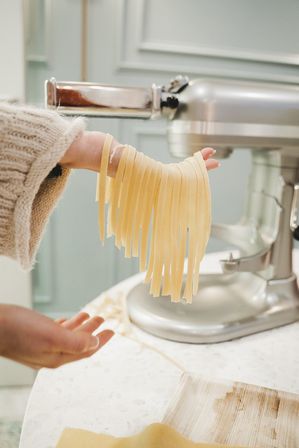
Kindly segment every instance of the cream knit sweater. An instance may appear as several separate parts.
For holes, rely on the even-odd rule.
[[[5,255],[17,260],[25,270],[31,268],[48,218],[63,190],[70,170],[64,168],[60,177],[47,179],[47,176],[60,160],[72,142],[85,129],[84,121],[80,119],[69,121],[61,117],[55,112],[27,107],[13,106],[0,102],[0,255]]]

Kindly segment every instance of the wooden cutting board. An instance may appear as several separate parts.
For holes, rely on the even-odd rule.
[[[239,445],[250,448],[299,448],[299,395],[279,391],[242,383],[225,381],[217,382],[210,382],[190,374],[183,374],[178,387],[167,409],[163,422],[173,427],[183,435],[194,441],[198,441],[231,445]]]

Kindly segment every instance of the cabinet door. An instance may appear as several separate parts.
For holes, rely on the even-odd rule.
[[[0,0],[0,59],[1,63],[0,78],[0,99],[8,100],[23,100],[24,96],[24,55],[23,51],[24,43],[22,0],[12,0],[8,2]],[[5,257],[0,257],[0,303],[8,303],[31,307],[31,274],[23,272],[17,264],[17,263]],[[33,380],[33,374],[31,369],[24,367],[6,359],[0,357],[0,386],[20,385],[31,384]]]
[[[65,80],[79,80],[82,72],[89,81],[123,85],[149,86],[153,83],[164,84],[177,74],[185,74],[192,78],[203,77],[223,77],[299,83],[299,29],[298,25],[299,5],[298,0],[274,0],[270,2],[255,0],[53,0],[50,5],[45,26],[39,25],[41,30],[47,30],[48,43],[44,57],[28,59],[27,69],[30,98],[37,102],[42,102],[42,86],[44,79],[52,76]],[[74,173],[65,194],[51,221],[48,234],[49,242],[40,259],[40,271],[36,272],[39,288],[45,291],[38,295],[40,303],[36,305],[41,310],[54,313],[76,310],[108,287],[137,270],[136,260],[127,260],[114,247],[110,239],[103,246],[99,243],[97,226],[97,208],[94,201],[95,175],[88,173]],[[234,222],[241,216],[250,166],[249,151],[236,151],[230,159],[223,161],[221,170],[211,174],[213,198],[213,219],[218,222]],[[122,142],[131,144],[150,155],[166,162],[174,161],[167,149],[166,121],[117,120],[107,119],[88,119],[88,128],[112,133]],[[82,38],[82,20],[85,14],[87,25],[87,38]],[[222,245],[212,241],[209,250],[222,249]]]

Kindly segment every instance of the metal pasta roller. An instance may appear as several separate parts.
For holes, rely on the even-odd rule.
[[[190,81],[185,77],[179,76],[167,86],[153,86],[149,88],[119,87],[87,83],[57,82],[53,79],[46,82],[46,101],[48,107],[57,109],[64,114],[92,116],[146,119],[168,117],[168,139],[170,153],[180,157],[187,157],[205,145],[217,147],[217,154],[223,157],[232,153],[234,149],[251,148],[252,168],[244,213],[240,221],[234,225],[213,224],[212,235],[239,248],[240,256],[221,261],[223,274],[201,275],[199,291],[191,305],[173,304],[165,298],[151,299],[147,285],[141,284],[132,289],[128,297],[128,308],[131,320],[141,328],[158,336],[172,340],[195,343],[207,343],[224,341],[294,322],[299,318],[299,294],[296,276],[293,272],[292,261],[293,238],[299,239],[299,86],[272,83],[201,79]]]

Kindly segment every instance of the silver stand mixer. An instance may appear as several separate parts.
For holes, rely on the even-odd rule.
[[[153,299],[149,294],[148,285],[138,284],[128,295],[128,310],[132,321],[144,330],[161,337],[177,341],[196,343],[211,343],[229,340],[294,322],[299,318],[299,294],[296,276],[293,272],[292,261],[293,238],[299,239],[299,86],[292,85],[223,80],[200,79],[189,81],[186,77],[178,76],[167,86],[153,86],[149,88],[129,88],[87,83],[57,82],[53,79],[46,82],[46,107],[56,108],[63,114],[75,115],[140,118],[145,119],[165,117],[168,121],[168,139],[170,152],[177,157],[187,157],[206,145],[216,147],[218,156],[226,157],[238,148],[250,148],[252,155],[252,167],[244,215],[236,225],[213,224],[212,235],[239,248],[239,256],[221,260],[222,274],[201,275],[199,291],[191,305],[182,303],[174,304],[164,297]]]

